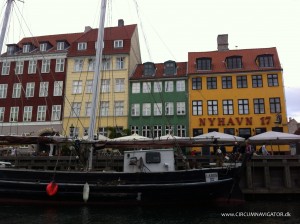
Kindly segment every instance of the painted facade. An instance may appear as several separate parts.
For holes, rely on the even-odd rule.
[[[97,115],[96,128],[95,132],[107,136],[109,127],[113,127],[120,131],[127,128],[128,106],[128,77],[132,72],[136,64],[141,63],[141,59],[137,25],[124,25],[124,20],[119,20],[118,26],[105,28],[104,33],[104,42],[100,87],[100,103]],[[89,125],[89,118],[91,109],[92,89],[91,90],[93,78],[96,52],[95,48],[97,39],[98,29],[92,29],[87,26],[85,34],[74,42],[70,49],[68,56],[68,67],[66,85],[66,92],[64,117],[63,126],[66,135],[70,135],[70,126],[74,127],[73,137],[81,137],[86,135]]]

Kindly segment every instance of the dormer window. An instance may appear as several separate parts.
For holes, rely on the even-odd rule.
[[[15,44],[10,44],[12,45],[7,45],[7,53],[8,55],[12,55],[18,51],[19,49],[17,45]]]
[[[29,44],[25,44],[23,47],[23,53],[29,53],[31,50],[31,46],[33,45]]]
[[[146,62],[145,64],[144,62],[144,76],[153,76],[155,72],[155,67],[154,63],[150,62]]]
[[[79,43],[78,44],[78,50],[86,50],[87,48],[87,43],[85,42],[81,42]]]
[[[242,67],[242,57],[240,56],[233,56],[231,57],[227,57],[226,59],[226,63],[227,69],[241,69]]]
[[[212,65],[212,59],[210,58],[199,58],[197,59],[196,60],[197,70],[211,70],[212,68],[211,63]]]
[[[123,48],[123,40],[115,40],[114,43],[114,48]]]
[[[47,43],[41,43],[40,46],[40,51],[45,52],[43,51],[47,51]]]
[[[64,50],[65,48],[65,42],[57,42],[57,50]]]
[[[164,71],[165,75],[175,75],[176,73],[176,63],[173,61],[166,61],[164,64]]]
[[[257,58],[256,63],[257,63],[259,67],[274,67],[273,55],[269,55],[267,54],[265,55],[259,55]]]

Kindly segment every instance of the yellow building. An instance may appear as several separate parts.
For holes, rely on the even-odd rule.
[[[98,133],[107,136],[108,127],[113,127],[120,131],[128,127],[128,78],[134,69],[136,64],[141,63],[140,50],[137,25],[124,25],[124,20],[119,20],[118,27],[113,27],[105,28],[104,35],[104,44],[102,60],[102,65],[100,85],[101,85],[99,101],[101,102],[98,107],[96,127],[95,133]],[[92,29],[88,26],[83,36],[81,37],[70,46],[67,63],[67,68],[64,109],[63,128],[67,136],[71,135],[74,137],[82,137],[88,133],[90,113],[91,113],[92,83],[94,72],[96,50],[95,49],[97,38],[98,29]],[[70,126],[74,126],[74,132],[70,133]]]
[[[190,136],[195,136],[213,131],[217,131],[235,135],[247,138],[254,135],[271,130],[275,131],[288,132],[287,127],[286,104],[285,100],[282,70],[276,48],[245,49],[241,50],[228,50],[228,35],[218,35],[218,50],[210,52],[190,52],[188,56],[188,60],[190,123]]]

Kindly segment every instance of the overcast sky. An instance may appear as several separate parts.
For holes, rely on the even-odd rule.
[[[187,0],[183,1],[171,0],[108,0],[106,16],[106,26],[116,26],[118,19],[124,19],[125,25],[138,23],[143,62],[148,61],[159,63],[169,60],[182,61],[187,61],[188,52],[212,51],[217,50],[217,34],[229,34],[229,49],[243,49],[276,47],[283,69],[287,106],[287,116],[295,119],[300,123],[300,74],[299,70],[300,59],[299,55],[300,49],[300,21],[299,17],[300,7],[300,0],[211,0],[207,1],[201,0]],[[25,36],[35,36],[66,33],[82,32],[85,26],[98,27],[101,0],[24,0],[25,3],[17,2],[14,7],[10,22],[9,33],[4,44],[17,42]],[[6,0],[0,0],[3,12]]]

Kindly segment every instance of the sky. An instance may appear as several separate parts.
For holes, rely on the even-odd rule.
[[[300,123],[300,80],[299,69],[300,58],[298,54],[300,50],[300,21],[299,17],[300,7],[300,0],[225,0],[187,0],[183,1],[167,0],[107,0],[106,27],[117,26],[118,19],[124,19],[125,25],[138,24],[142,57],[142,62],[151,61],[158,64],[168,60],[174,60],[178,62],[185,62],[188,58],[188,52],[194,52],[213,51],[217,50],[217,34],[228,34],[229,44],[229,49],[243,49],[276,47],[278,52],[283,71],[287,111],[287,116],[295,119]],[[4,43],[16,43],[24,37],[69,33],[83,32],[85,26],[98,27],[99,21],[101,0],[23,0],[24,2],[15,1],[11,16],[9,30]],[[6,0],[0,0],[3,13]]]

